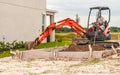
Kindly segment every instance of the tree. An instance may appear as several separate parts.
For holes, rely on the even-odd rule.
[[[111,32],[120,32],[120,27],[110,27]]]
[[[74,31],[70,28],[66,27],[63,27],[55,30],[57,34],[58,33],[63,33],[72,32]]]

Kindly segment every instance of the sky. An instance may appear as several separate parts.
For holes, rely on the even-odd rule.
[[[120,1],[120,0],[47,0],[47,9],[49,9],[56,10],[57,12],[55,16],[55,21],[58,21],[66,18],[70,18],[75,20],[75,15],[78,14],[80,18],[80,22],[81,26],[85,27],[87,24],[87,22],[89,10],[90,7],[101,6],[106,6],[110,8],[111,10],[111,17],[110,26],[115,26],[120,27],[120,3],[119,5]]]

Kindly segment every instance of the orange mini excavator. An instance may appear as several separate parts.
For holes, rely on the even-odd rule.
[[[52,33],[53,30],[60,28],[64,26],[70,26],[72,30],[82,37],[82,39],[73,39],[73,43],[80,44],[78,45],[83,44],[93,44],[95,43],[105,47],[111,47],[111,45],[115,45],[113,46],[118,47],[119,45],[119,43],[115,41],[110,41],[111,37],[109,26],[110,18],[110,11],[109,7],[92,7],[91,9],[90,7],[89,17],[88,15],[88,20],[87,29],[85,29],[75,21],[69,18],[67,18],[63,20],[50,24],[40,35],[40,36],[36,38],[33,44],[35,44],[30,46],[35,46],[39,44]],[[103,12],[104,14],[104,12],[108,14],[105,14],[105,18],[107,15],[107,19],[103,25],[101,27],[98,23],[98,13],[99,13]],[[97,13],[97,16],[94,17],[94,15],[93,17],[94,13],[92,14],[93,11]],[[94,28],[93,26],[92,22],[93,23],[94,22]],[[108,41],[103,41],[105,40],[110,40]],[[34,47],[30,47],[30,49],[32,48]],[[85,39],[87,40],[82,40]],[[92,21],[93,19],[94,21]]]

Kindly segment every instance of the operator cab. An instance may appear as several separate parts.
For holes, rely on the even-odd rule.
[[[86,35],[88,39],[93,41],[94,40],[93,36],[94,38],[95,36],[95,40],[100,41],[106,40],[110,40],[111,38],[109,27],[108,24],[109,26],[110,18],[111,15],[109,7],[93,7],[91,8],[90,9],[88,18],[87,31],[87,35]],[[104,21],[101,25],[99,22],[100,19],[99,18],[101,15],[104,20]]]

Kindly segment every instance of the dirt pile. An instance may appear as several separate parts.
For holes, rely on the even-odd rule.
[[[69,47],[61,51],[89,51],[89,49],[88,45],[79,45],[71,44]],[[102,47],[96,44],[97,45],[92,45],[92,50],[94,51],[98,51],[106,49]]]

